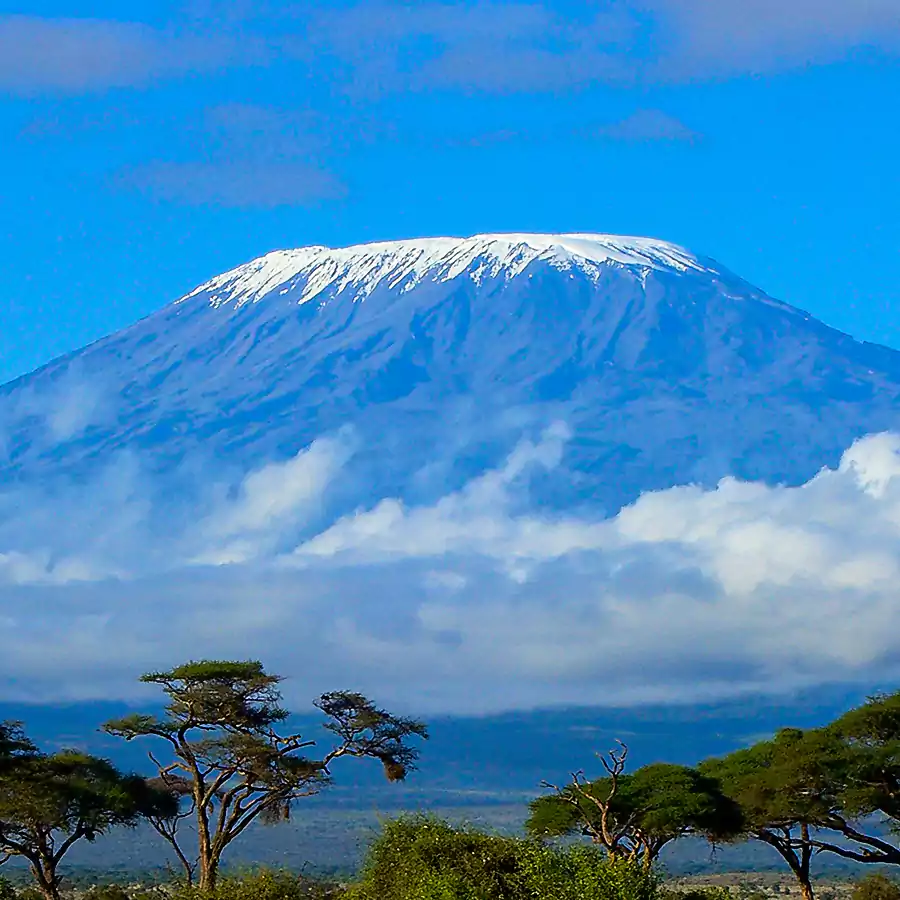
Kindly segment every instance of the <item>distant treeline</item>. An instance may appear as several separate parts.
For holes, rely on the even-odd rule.
[[[185,887],[209,896],[217,892],[222,854],[256,820],[271,824],[288,819],[295,804],[330,785],[332,763],[343,757],[377,759],[389,781],[403,781],[420,756],[417,741],[429,737],[424,723],[387,712],[353,691],[325,693],[315,703],[333,740],[325,753],[301,735],[281,732],[289,713],[281,706],[280,677],[268,673],[258,661],[200,661],[144,675],[141,681],[159,686],[168,699],[162,716],[136,714],[104,724],[104,732],[126,739],[151,738],[155,744],[149,755],[158,770],[151,779],[121,772],[107,760],[76,751],[42,752],[15,721],[0,722],[0,855],[24,857],[45,900],[59,900],[63,858],[77,841],[90,841],[114,827],[147,821],[168,845],[182,867]],[[658,763],[627,771],[628,747],[622,744],[598,757],[602,776],[591,779],[578,770],[565,785],[544,784],[548,793],[532,801],[526,828],[530,840],[515,851],[493,848],[541,871],[593,871],[589,857],[545,855],[540,848],[554,838],[582,834],[610,865],[650,876],[663,847],[686,835],[700,836],[715,844],[752,840],[767,844],[780,854],[799,884],[805,900],[812,900],[811,866],[815,855],[828,852],[860,863],[900,864],[900,844],[893,836],[900,828],[900,694],[876,696],[824,727],[810,730],[784,729],[768,740],[692,767]],[[421,835],[443,834],[436,823],[427,821],[393,835],[404,846],[423,848]],[[625,878],[617,869],[596,870],[605,880]],[[471,837],[452,838],[453,846],[462,847]],[[190,819],[195,827],[185,834],[180,827]]]

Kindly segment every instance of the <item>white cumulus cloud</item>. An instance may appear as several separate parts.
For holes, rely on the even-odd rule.
[[[561,423],[522,440],[503,465],[434,502],[413,506],[389,497],[347,506],[356,448],[351,434],[325,436],[292,459],[268,464],[232,482],[206,472],[203,486],[176,498],[162,490],[134,459],[124,458],[94,483],[46,492],[0,494],[0,671],[9,695],[52,699],[134,695],[134,678],[143,670],[201,655],[258,657],[289,677],[286,690],[300,701],[337,685],[358,687],[398,706],[424,711],[483,712],[557,704],[623,704],[720,699],[753,692],[775,693],[837,682],[882,686],[898,675],[900,608],[894,592],[900,573],[900,435],[871,435],[848,448],[840,465],[795,488],[725,479],[712,489],[687,485],[647,494],[612,517],[540,509],[529,500],[529,480],[559,475],[570,431]]]

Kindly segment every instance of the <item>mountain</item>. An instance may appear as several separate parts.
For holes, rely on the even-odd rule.
[[[535,499],[556,508],[584,504],[612,511],[643,491],[688,482],[711,484],[726,475],[797,485],[836,461],[856,436],[898,426],[900,352],[861,343],[770,297],[713,261],[659,240],[588,234],[522,235],[411,240],[332,249],[317,246],[269,254],[217,277],[140,322],[0,388],[0,479],[22,483],[36,478],[83,477],[120,453],[137,454],[163,476],[198,458],[246,471],[268,460],[289,458],[316,438],[343,429],[354,436],[356,474],[374,494],[414,500],[438,496],[502,460],[524,433],[562,421],[572,433],[556,477],[532,484]]]

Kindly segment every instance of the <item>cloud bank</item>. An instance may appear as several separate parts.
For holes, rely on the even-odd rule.
[[[50,700],[141,696],[133,680],[141,671],[198,656],[256,656],[289,677],[287,695],[302,704],[321,690],[356,687],[401,707],[427,712],[475,713],[561,704],[611,705],[716,700],[756,692],[777,693],[831,683],[885,684],[898,674],[900,610],[894,591],[900,577],[900,434],[871,435],[849,447],[840,464],[795,489],[726,479],[710,490],[690,485],[644,495],[613,517],[548,513],[528,503],[529,480],[553,475],[564,454],[570,431],[561,423],[523,439],[501,467],[426,505],[410,506],[389,497],[337,511],[331,498],[353,480],[353,458],[366,451],[349,432],[324,437],[290,460],[263,466],[240,479],[199,467],[183,473],[182,490],[156,483],[134,455],[121,457],[88,485],[62,481],[52,489],[7,488],[0,496],[0,687],[7,698]]]

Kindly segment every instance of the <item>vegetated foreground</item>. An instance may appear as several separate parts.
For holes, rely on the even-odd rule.
[[[900,694],[876,696],[821,729],[782,729],[771,739],[692,767],[657,762],[628,772],[628,748],[625,744],[598,756],[601,776],[590,779],[580,770],[564,785],[543,784],[547,792],[530,803],[525,837],[493,833],[423,815],[387,820],[369,848],[362,869],[349,884],[331,885],[272,869],[238,876],[223,869],[227,854],[255,823],[273,825],[288,820],[297,804],[331,785],[333,765],[341,759],[377,759],[389,782],[403,781],[414,768],[428,728],[421,721],[388,713],[362,695],[346,691],[323,694],[314,704],[324,715],[332,746],[323,752],[302,735],[281,733],[288,714],[280,705],[279,679],[256,661],[199,661],[143,676],[141,681],[159,686],[167,698],[164,716],[135,714],[105,724],[103,731],[129,740],[152,740],[153,778],[123,773],[106,760],[70,749],[48,754],[35,747],[18,722],[0,722],[0,854],[26,862],[34,883],[27,890],[45,900],[61,899],[68,852],[118,828],[144,825],[162,840],[179,875],[154,889],[181,899],[258,897],[262,900],[340,894],[350,900],[577,898],[581,900],[659,900],[676,889],[702,900],[722,900],[736,892],[721,885],[700,889],[685,882],[661,882],[660,853],[687,839],[714,847],[752,842],[779,856],[792,878],[762,893],[796,893],[809,900],[816,895],[813,877],[820,857],[851,861],[872,872],[855,886],[827,884],[818,896],[853,894],[857,900],[900,900],[900,889],[878,869],[900,865],[900,849],[894,835],[900,826]],[[125,900],[120,892],[93,900]],[[0,894],[15,892],[5,881]]]

